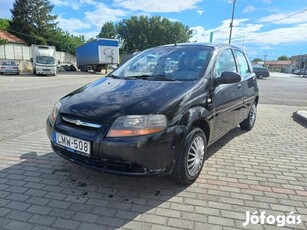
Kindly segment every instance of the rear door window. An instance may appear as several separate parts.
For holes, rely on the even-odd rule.
[[[235,55],[237,60],[237,64],[239,71],[240,75],[242,75],[242,76],[246,74],[250,73],[250,71],[249,67],[248,62],[245,56],[241,51],[235,50],[234,49],[234,53]]]

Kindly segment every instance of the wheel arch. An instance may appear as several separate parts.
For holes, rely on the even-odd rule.
[[[211,132],[211,129],[212,125],[208,118],[210,117],[210,112],[203,107],[198,106],[196,107],[190,108],[189,110],[185,112],[181,119],[179,123],[187,127],[187,133],[190,131],[193,126],[195,126],[201,129],[204,133],[205,134],[207,143],[209,143],[210,136]]]
[[[197,127],[199,128],[205,133],[207,144],[209,143],[210,133],[210,127],[207,120],[203,119],[198,119],[200,120],[196,120],[191,126],[192,127]]]
[[[256,104],[257,105],[258,105],[259,97],[260,96],[256,96],[255,100]]]

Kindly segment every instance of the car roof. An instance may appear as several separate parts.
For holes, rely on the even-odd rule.
[[[228,48],[233,48],[241,50],[240,48],[232,45],[227,44],[215,43],[196,42],[191,42],[193,43],[176,43],[165,45],[163,46],[175,46],[173,45],[178,46],[202,46],[211,47],[215,49]]]

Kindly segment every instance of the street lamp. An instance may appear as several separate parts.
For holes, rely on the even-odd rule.
[[[229,40],[229,44],[231,44],[232,31],[233,23],[235,8],[236,0],[232,0],[233,2],[232,17],[230,25],[230,29]]]

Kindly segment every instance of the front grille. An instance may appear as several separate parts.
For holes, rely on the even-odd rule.
[[[52,146],[56,153],[57,153],[65,158],[69,160],[87,167],[95,169],[100,171],[104,171],[121,174],[142,175],[143,175],[147,174],[146,170],[138,164],[131,162],[115,160],[108,159],[104,159],[92,157],[83,156],[79,154],[68,151],[61,147],[52,144]]]
[[[42,71],[52,71],[49,69],[42,69]]]
[[[62,116],[62,118],[64,121],[69,123],[72,124],[79,126],[83,126],[91,128],[97,128],[97,129],[102,127],[102,125],[90,122],[88,122],[78,119],[73,119],[68,117]]]

